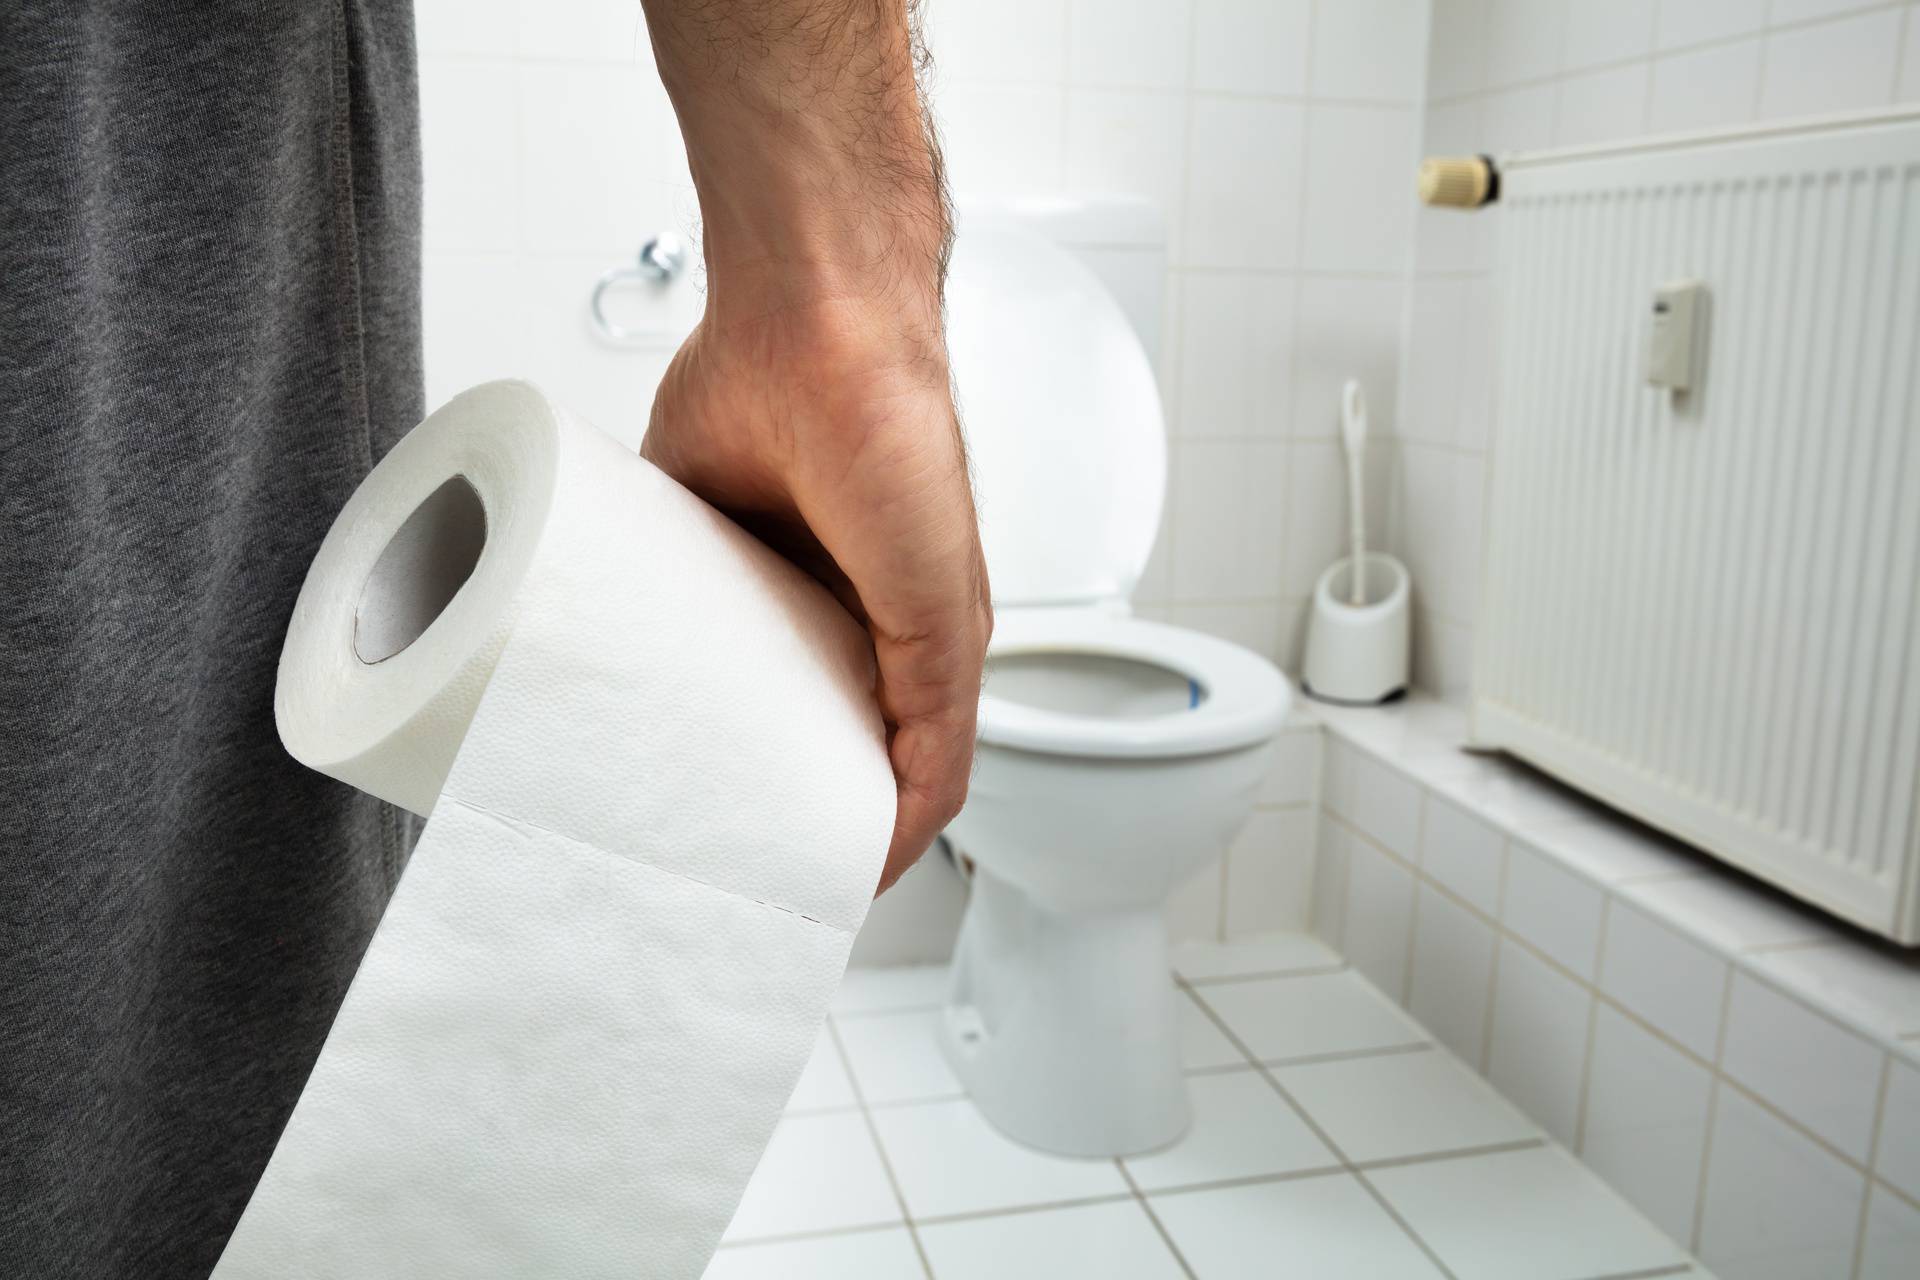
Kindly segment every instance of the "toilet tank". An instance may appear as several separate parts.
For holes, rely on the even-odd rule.
[[[1048,240],[1073,254],[1098,276],[1114,296],[1134,328],[1164,389],[1166,373],[1161,343],[1167,248],[1165,218],[1155,204],[1140,197],[1115,195],[959,198],[955,217],[961,230],[984,225],[1016,226]]]

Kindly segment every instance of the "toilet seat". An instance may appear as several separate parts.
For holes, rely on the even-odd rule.
[[[980,704],[980,739],[986,743],[1050,755],[1117,758],[1166,758],[1199,755],[1244,747],[1271,737],[1288,710],[1292,695],[1286,681],[1268,660],[1235,644],[1186,629],[1084,609],[1060,610],[1005,610],[998,616],[989,654],[989,679]],[[992,660],[1026,654],[1086,655],[1097,659],[1120,659],[1166,670],[1191,681],[1200,696],[1192,707],[1150,714],[1081,714],[1044,708],[993,693]]]

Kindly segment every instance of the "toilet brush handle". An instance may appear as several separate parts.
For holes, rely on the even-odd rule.
[[[1347,463],[1351,553],[1350,604],[1358,608],[1366,603],[1366,568],[1363,463],[1367,421],[1364,392],[1358,380],[1348,380],[1344,386],[1342,399],[1343,435]]]

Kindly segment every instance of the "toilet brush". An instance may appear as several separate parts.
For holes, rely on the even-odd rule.
[[[1341,395],[1342,432],[1348,474],[1349,554],[1327,568],[1315,585],[1302,676],[1307,693],[1324,701],[1360,705],[1375,703],[1401,692],[1409,679],[1410,587],[1406,568],[1394,557],[1365,549],[1364,456],[1368,419],[1365,393],[1358,380],[1347,380]]]
[[[1366,576],[1363,462],[1368,423],[1366,402],[1363,388],[1357,379],[1350,379],[1344,384],[1342,403],[1342,434],[1346,456],[1348,479],[1352,575],[1349,603],[1357,607],[1366,603]]]

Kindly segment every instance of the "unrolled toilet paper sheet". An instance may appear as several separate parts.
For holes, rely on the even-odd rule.
[[[893,820],[893,793],[865,635],[822,589],[648,465],[519,383],[469,391],[408,436],[348,504],[317,558],[290,629],[276,711],[289,749],[313,766],[432,815],[216,1277],[700,1276],[809,1053],[881,867]],[[408,515],[455,476],[472,486],[485,512],[485,541],[471,575],[428,629],[394,656],[371,664],[354,652],[356,618],[414,580],[374,571]],[[428,536],[426,545],[459,549],[461,536]]]

